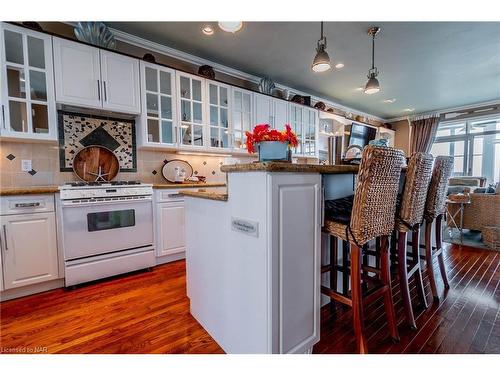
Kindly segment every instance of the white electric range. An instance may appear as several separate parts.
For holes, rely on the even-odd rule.
[[[151,184],[145,184],[135,181],[113,181],[104,183],[96,182],[85,183],[81,182],[70,183],[59,187],[60,195],[59,208],[61,220],[60,233],[64,256],[66,286],[70,286],[119,274],[155,266],[153,211],[153,189]]]

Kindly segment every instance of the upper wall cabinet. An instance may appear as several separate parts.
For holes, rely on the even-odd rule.
[[[140,98],[139,69],[139,60],[82,44],[54,37],[54,65],[56,88],[56,99],[57,103],[135,114],[141,113]]]
[[[206,85],[207,91],[206,96],[208,100],[207,112],[209,129],[208,133],[209,137],[209,141],[208,146],[215,148],[226,148],[230,147],[231,129],[231,123],[230,119],[231,115],[229,111],[230,105],[230,86],[216,82],[207,80]]]
[[[53,73],[52,48],[51,36],[0,22],[0,39],[1,81],[0,95],[2,110],[1,117],[2,125],[0,133],[3,137],[8,137],[28,139],[53,140],[57,139]]]
[[[206,101],[205,96],[205,79],[198,76],[177,71],[176,77],[177,101],[177,108],[180,126],[178,146],[187,146],[202,147],[206,145],[206,117],[204,107]]]
[[[254,96],[254,102],[255,124],[269,124],[273,128],[282,130],[288,121],[288,102],[284,100],[278,99],[267,95],[255,93]]]
[[[141,76],[142,110],[141,119],[141,144],[149,146],[174,146],[177,141],[177,122],[175,97],[175,71],[158,65],[140,61]]]
[[[298,147],[293,150],[294,155],[299,156],[313,157],[317,156],[317,146],[316,142],[318,138],[318,110],[304,106],[299,104],[289,103],[289,113],[290,125],[297,135],[299,142]]]
[[[232,128],[233,148],[237,149],[241,149],[245,148],[245,131],[251,131],[255,125],[253,119],[254,115],[253,110],[253,93],[243,89],[232,87],[232,101],[231,105],[232,109]]]

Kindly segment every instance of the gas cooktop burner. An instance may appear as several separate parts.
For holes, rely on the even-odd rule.
[[[87,182],[83,181],[71,182],[65,184],[74,187],[97,186],[114,185],[112,186],[133,185],[141,185],[141,182],[132,180],[132,181],[109,181],[101,182],[93,181]]]

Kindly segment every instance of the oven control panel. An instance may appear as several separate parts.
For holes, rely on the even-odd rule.
[[[60,189],[60,198],[63,200],[73,199],[92,198],[118,197],[135,196],[145,196],[153,194],[153,190],[152,186],[124,187],[119,187],[108,186],[104,187],[98,187],[78,189],[63,189],[65,188]]]

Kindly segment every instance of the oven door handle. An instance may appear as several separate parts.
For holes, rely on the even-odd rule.
[[[147,198],[136,199],[124,200],[105,201],[83,202],[73,203],[70,201],[66,202],[62,200],[61,207],[64,208],[71,208],[88,207],[92,207],[112,205],[125,205],[143,203],[152,203],[152,196]]]

